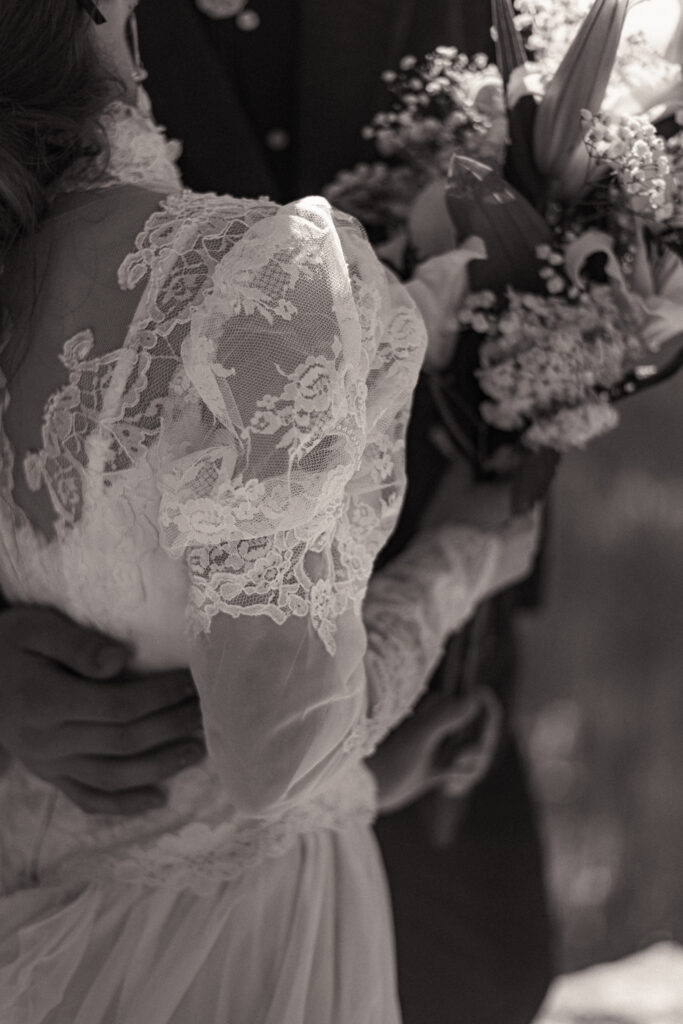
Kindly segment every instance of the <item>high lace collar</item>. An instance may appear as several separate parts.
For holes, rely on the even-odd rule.
[[[123,184],[134,184],[160,190],[177,191],[183,188],[177,161],[182,151],[180,142],[166,139],[165,130],[154,121],[149,96],[140,88],[136,106],[117,100],[111,102],[101,114],[100,121],[107,138],[109,149],[109,161],[104,174],[89,181],[76,164],[59,180],[55,192],[60,194],[84,190],[97,190]]]

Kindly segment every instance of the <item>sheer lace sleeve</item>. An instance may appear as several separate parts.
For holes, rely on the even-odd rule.
[[[422,534],[400,556],[372,578],[364,606],[364,620],[368,636],[368,649],[365,661],[368,680],[368,707],[366,717],[358,725],[346,749],[358,749],[364,757],[370,755],[381,741],[411,710],[426,688],[427,683],[440,659],[446,640],[466,622],[480,600],[487,596],[495,579],[501,545],[497,536],[464,526],[452,525]]]
[[[355,221],[333,213],[323,200],[306,200],[258,220],[216,265],[210,285],[191,317],[159,441],[160,521],[164,546],[174,557],[184,557],[190,574],[189,623],[192,640],[192,668],[200,694],[209,751],[236,806],[259,815],[308,795],[368,752],[417,701],[447,636],[463,622],[490,582],[499,542],[476,531],[451,526],[426,535],[367,587],[375,557],[394,525],[404,490],[403,445],[411,397],[425,343],[423,323],[403,288],[381,268]]]
[[[158,447],[161,534],[168,553],[185,559],[190,576],[189,623],[192,640],[192,668],[200,693],[210,754],[237,806],[259,814],[323,785],[349,761],[349,740],[368,712],[362,603],[375,556],[395,522],[403,492],[403,438],[412,392],[425,344],[423,324],[407,294],[382,270],[357,224],[333,213],[323,200],[309,200],[277,211],[254,224],[217,264],[208,290],[194,310],[181,350],[181,366],[171,387]]]

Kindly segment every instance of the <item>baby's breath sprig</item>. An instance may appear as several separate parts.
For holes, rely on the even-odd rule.
[[[405,224],[410,208],[421,185],[421,180],[416,180],[414,169],[400,164],[390,164],[383,160],[357,164],[353,169],[340,172],[324,192],[333,205],[356,217],[369,229],[377,228],[390,237]]]
[[[504,138],[493,131],[496,122],[506,117],[500,72],[483,54],[470,57],[449,46],[441,46],[419,60],[411,55],[403,57],[397,71],[385,71],[382,78],[393,101],[391,109],[378,113],[363,131],[364,139],[374,142],[379,154],[385,158],[399,158],[414,166],[428,165],[430,176],[445,172],[448,159],[454,151],[500,165],[504,156]]]
[[[542,265],[539,274],[545,285],[545,294],[520,293],[509,288],[502,298],[490,293],[474,293],[467,300],[460,316],[464,326],[481,335],[479,383],[485,398],[479,409],[485,421],[495,429],[518,434],[526,447],[564,451],[583,446],[594,437],[613,429],[619,419],[609,394],[649,352],[639,332],[641,314],[635,304],[624,309],[624,297],[609,283],[584,282],[581,286],[571,282],[565,270],[563,252],[545,244],[536,251]]]
[[[614,171],[628,207],[652,227],[665,225],[670,229],[678,218],[683,229],[683,166],[677,167],[682,149],[679,136],[667,142],[646,116],[614,115],[582,111],[585,144],[594,160],[605,165]]]
[[[411,55],[403,57],[397,70],[386,70],[382,77],[390,97],[389,107],[375,115],[362,132],[363,138],[373,145],[379,159],[340,173],[326,189],[326,194],[332,203],[357,217],[369,227],[382,226],[389,236],[405,223],[411,203],[422,189],[432,181],[446,175],[449,162],[454,152],[476,159],[500,170],[505,158],[507,135],[507,118],[500,72],[482,53],[471,58],[450,46],[441,46],[419,60]]]

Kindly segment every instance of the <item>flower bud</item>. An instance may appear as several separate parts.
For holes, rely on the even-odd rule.
[[[525,64],[527,57],[523,42],[515,24],[515,12],[511,0],[492,0],[491,4],[493,27],[493,37],[495,42],[496,62],[506,85],[515,69]]]

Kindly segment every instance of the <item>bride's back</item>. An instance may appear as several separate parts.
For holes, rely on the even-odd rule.
[[[42,425],[47,402],[69,382],[70,370],[64,363],[64,344],[86,331],[92,333],[91,359],[102,357],[123,347],[140,298],[140,289],[124,290],[118,285],[117,273],[125,257],[135,248],[135,239],[148,217],[159,204],[160,195],[138,188],[124,186],[114,189],[65,195],[56,205],[53,214],[44,221],[37,232],[21,241],[6,258],[2,280],[3,303],[6,315],[0,362],[10,400],[4,416],[4,427],[15,454],[14,498],[38,529],[48,537],[54,535],[55,511],[46,492],[29,490],[22,469],[25,455],[43,448]]]
[[[158,667],[186,663],[183,618],[187,590],[183,570],[160,551],[154,525],[158,499],[142,462],[136,456],[140,445],[151,439],[154,425],[148,421],[146,437],[134,436],[139,419],[136,400],[147,370],[136,337],[135,321],[146,286],[119,281],[119,270],[135,247],[135,240],[163,197],[153,191],[126,186],[65,196],[39,230],[16,247],[6,261],[3,282],[7,313],[0,366],[6,377],[3,421],[2,516],[5,520],[0,561],[0,586],[11,601],[52,605],[76,618],[129,641],[143,666]]]

